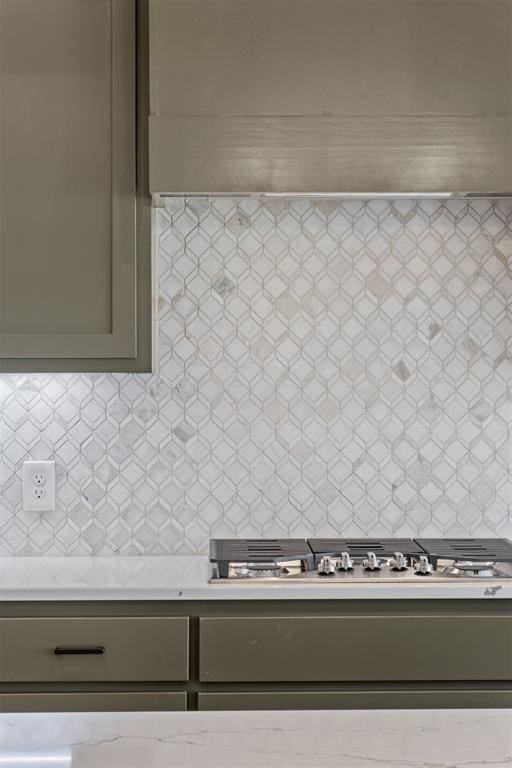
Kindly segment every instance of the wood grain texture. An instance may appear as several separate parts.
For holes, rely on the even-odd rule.
[[[152,193],[262,193],[481,192],[512,193],[512,0],[210,0],[150,0],[150,69],[151,91],[150,145],[150,187]]]
[[[150,172],[153,191],[208,193],[257,193],[263,191],[273,193],[414,192],[474,192],[482,190],[505,193],[512,190],[512,163],[506,163],[507,156],[512,159],[512,120],[509,116],[497,115],[488,117],[440,116],[413,117],[409,116],[353,117],[150,117]]]

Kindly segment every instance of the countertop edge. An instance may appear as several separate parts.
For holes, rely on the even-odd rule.
[[[100,588],[75,588],[45,587],[40,589],[14,588],[0,590],[0,602],[50,602],[149,601],[173,602],[178,601],[224,601],[279,600],[283,601],[308,600],[411,600],[436,599],[445,600],[476,599],[495,600],[512,599],[512,584],[500,585],[497,591],[484,585],[465,584],[428,586],[410,584],[403,587],[394,587],[390,588],[385,585],[368,587],[357,585],[352,586],[300,587],[269,585],[264,587],[224,586],[213,585],[195,588]]]

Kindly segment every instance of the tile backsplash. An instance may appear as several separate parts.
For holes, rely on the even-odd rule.
[[[437,536],[512,536],[510,457],[511,394],[512,201],[359,201],[200,198],[168,200],[165,208],[156,210],[158,365],[153,375],[2,375],[0,379],[0,555],[205,553],[209,536],[410,535]],[[39,515],[22,511],[21,463],[28,458],[57,460],[57,510]]]

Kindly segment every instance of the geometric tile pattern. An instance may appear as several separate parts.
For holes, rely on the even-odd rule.
[[[158,362],[154,375],[98,374],[0,375],[0,555],[204,553],[210,536],[332,536],[337,535],[512,536],[510,452],[512,358],[512,200],[449,200],[345,201],[292,199],[194,198],[168,200],[165,209],[156,210]],[[21,510],[21,465],[26,458],[57,460],[57,510],[39,515]]]

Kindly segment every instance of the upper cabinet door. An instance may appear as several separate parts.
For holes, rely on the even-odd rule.
[[[192,0],[150,0],[150,185],[152,193],[405,193],[512,194],[512,0]]]
[[[150,241],[136,243],[142,213],[137,207],[136,96],[137,77],[136,54],[137,20],[135,0],[0,0],[0,359],[1,370],[140,370],[149,367],[147,327],[147,319],[141,322],[140,295],[147,289],[138,283],[137,266],[148,255],[138,253],[141,247],[149,251]]]

